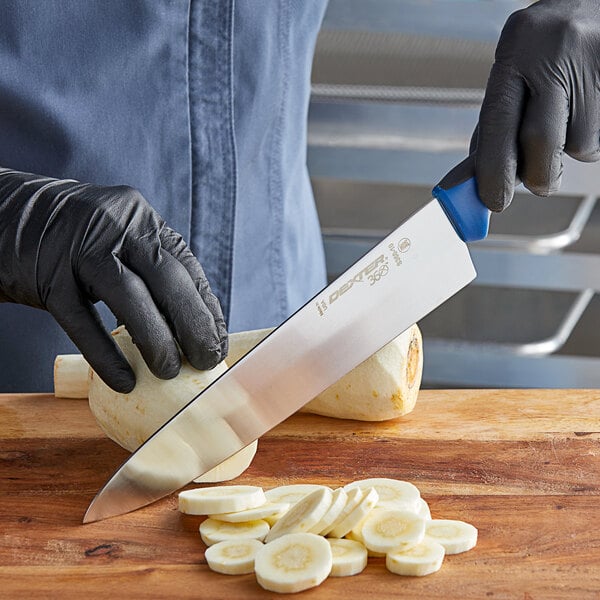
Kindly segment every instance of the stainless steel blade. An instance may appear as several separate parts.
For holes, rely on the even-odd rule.
[[[433,199],[273,332],[253,350],[187,405],[133,454],[112,477],[92,502],[83,520],[90,522],[137,509],[173,492],[227,459],[289,416],[326,388],[473,280],[476,275],[466,244],[461,241],[438,202]]]

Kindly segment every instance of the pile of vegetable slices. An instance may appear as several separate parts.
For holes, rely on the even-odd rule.
[[[387,569],[393,573],[409,576],[424,576],[440,570],[445,554],[457,554],[473,548],[477,541],[477,528],[463,521],[432,519],[427,505],[416,486],[408,482],[384,478],[373,478],[353,482],[334,490],[322,485],[298,484],[278,487],[265,491],[261,487],[236,485],[199,488],[179,493],[179,510],[185,514],[209,516],[200,525],[200,534],[207,547],[205,555],[209,567],[216,572],[235,575],[255,572],[258,583],[266,590],[283,593],[298,592],[319,585],[329,576],[348,576],[358,574],[366,567],[369,556],[385,557]]]

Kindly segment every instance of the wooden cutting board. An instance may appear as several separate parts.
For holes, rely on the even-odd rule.
[[[350,578],[331,578],[319,587],[303,593],[304,598],[399,598],[559,600],[600,598],[600,391],[485,391],[422,391],[414,412],[402,419],[383,423],[343,421],[310,415],[296,415],[261,439],[256,459],[238,482],[270,487],[289,483],[310,482],[337,486],[355,479],[377,476],[404,479],[417,484],[435,517],[467,520],[479,528],[479,545],[468,553],[447,557],[440,572],[423,578],[398,577],[386,571],[383,559],[371,559],[364,573]],[[276,597],[260,589],[253,576],[223,576],[208,571],[198,530],[200,518],[179,515],[175,495],[131,514],[83,526],[80,521],[90,500],[128,453],[102,435],[83,400],[60,400],[48,395],[0,395],[0,598],[81,598],[85,596],[121,598],[210,598],[227,600]]]

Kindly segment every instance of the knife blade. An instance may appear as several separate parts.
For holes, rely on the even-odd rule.
[[[314,397],[473,280],[476,275],[466,243],[486,236],[490,214],[478,198],[475,181],[471,178],[448,190],[436,186],[433,199],[378,244],[277,328],[250,352],[192,400],[131,455],[93,499],[84,517],[86,523],[129,512],[151,503],[179,489],[239,451],[295,412]]]

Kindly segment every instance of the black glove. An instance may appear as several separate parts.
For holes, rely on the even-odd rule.
[[[515,186],[520,179],[529,190],[538,195],[545,196],[558,191],[561,179],[563,151],[579,161],[594,162],[600,160],[600,2],[596,0],[540,0],[531,6],[512,14],[505,25],[497,47],[495,61],[490,74],[476,132],[475,167],[480,198],[491,210],[500,212],[512,202]],[[444,180],[447,188],[457,176],[451,173]]]
[[[227,355],[227,333],[219,302],[212,293],[200,265],[179,234],[168,228],[139,192],[127,186],[106,187],[84,184],[71,180],[57,180],[0,168],[0,301],[20,303],[48,310],[82,352],[89,363],[105,382],[118,392],[128,393],[135,385],[135,377],[128,363],[104,328],[93,304],[101,299],[127,328],[152,372],[164,380],[176,376],[181,366],[178,344],[191,364],[198,369],[211,369]]]

